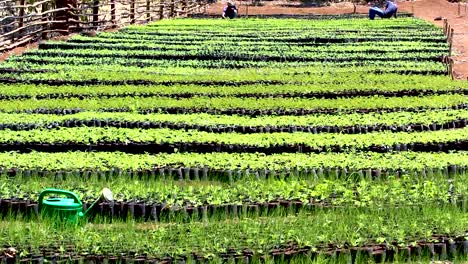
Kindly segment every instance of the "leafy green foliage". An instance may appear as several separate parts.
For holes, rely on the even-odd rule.
[[[287,19],[212,20],[204,19],[165,20],[145,26],[130,26],[118,32],[103,32],[94,37],[74,36],[67,42],[50,41],[20,56],[14,56],[0,66],[0,80],[8,84],[0,84],[0,145],[10,149],[21,144],[28,152],[31,144],[52,146],[78,143],[87,148],[97,144],[118,144],[121,149],[128,145],[163,144],[177,147],[187,144],[259,147],[267,150],[286,145],[318,152],[312,153],[182,153],[134,154],[119,152],[0,153],[0,199],[35,199],[42,188],[52,187],[74,190],[86,201],[94,200],[103,186],[111,187],[118,201],[138,201],[165,205],[173,211],[199,205],[238,205],[243,213],[221,219],[183,219],[174,223],[109,222],[98,217],[80,226],[52,223],[48,219],[10,215],[0,220],[0,245],[20,247],[22,257],[51,246],[63,255],[67,248],[85,254],[144,254],[148,256],[212,256],[229,251],[252,250],[257,259],[275,249],[293,245],[310,247],[312,251],[326,251],[328,244],[341,248],[379,244],[404,246],[425,241],[433,242],[441,237],[463,240],[468,224],[466,209],[467,177],[467,83],[448,79],[442,59],[449,49],[441,29],[421,20],[404,18],[390,20],[344,19],[313,20]],[[249,213],[246,207],[280,200],[320,204],[317,208],[265,217]],[[360,134],[322,133],[298,132],[287,127],[364,127],[377,125],[389,126],[385,131]],[[261,133],[215,133],[192,129],[198,125],[215,129],[229,126],[263,128],[276,126],[286,128],[287,132]],[[446,143],[446,152],[364,152],[371,148],[404,150],[416,144],[424,151],[425,144],[440,147]],[[441,131],[415,132],[413,128],[420,125]],[[175,124],[188,129],[149,128]],[[129,125],[125,128],[105,126],[107,122]],[[35,112],[67,114],[43,115]]]

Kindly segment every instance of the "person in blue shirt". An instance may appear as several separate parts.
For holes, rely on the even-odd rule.
[[[233,2],[229,1],[227,2],[227,6],[224,7],[222,17],[223,19],[227,17],[231,19],[236,18],[238,13],[237,7],[236,6]]]
[[[390,18],[393,16],[396,18],[398,7],[394,2],[390,1],[386,1],[385,7],[385,11],[376,6],[369,9],[369,18],[372,20],[374,20],[375,16],[377,15],[382,18]]]

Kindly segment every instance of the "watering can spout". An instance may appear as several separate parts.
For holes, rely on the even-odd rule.
[[[85,216],[85,217],[91,212],[93,207],[97,204],[102,201],[111,202],[113,202],[113,195],[112,191],[108,188],[104,188],[101,193],[101,195],[86,211],[83,216]]]
[[[102,192],[101,193],[101,200],[105,200],[107,202],[113,202],[114,198],[113,200],[113,195],[112,191],[108,188],[103,188]]]

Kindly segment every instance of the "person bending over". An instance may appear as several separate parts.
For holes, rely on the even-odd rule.
[[[228,5],[224,7],[222,17],[223,19],[227,17],[231,19],[236,18],[238,13],[238,11],[236,6],[233,1],[228,1],[227,4]]]
[[[369,18],[372,20],[374,20],[375,16],[377,15],[382,18],[391,18],[393,15],[396,19],[398,8],[398,7],[394,2],[390,1],[386,1],[385,7],[385,11],[376,6],[370,8],[369,11]]]

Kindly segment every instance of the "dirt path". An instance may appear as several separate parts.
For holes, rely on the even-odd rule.
[[[447,18],[449,23],[454,30],[453,49],[453,57],[455,62],[454,69],[454,78],[467,80],[468,76],[468,4],[461,5],[460,16],[458,14],[458,4],[449,2],[445,0],[425,0],[405,1],[397,0],[400,11],[414,13],[416,16],[431,22],[440,27],[444,26],[442,21],[434,21],[434,18],[439,17]],[[302,6],[299,2],[283,1],[263,1],[261,6],[246,6],[244,2],[237,0],[236,3],[239,7],[239,12],[241,16],[247,13],[250,15],[259,14],[263,14],[267,15],[274,14],[340,14],[353,13],[355,7],[350,3],[339,3],[324,7],[318,7]],[[207,9],[207,13],[211,15],[219,15],[226,0],[210,5]],[[368,13],[368,6],[358,6],[356,11],[359,13]]]

